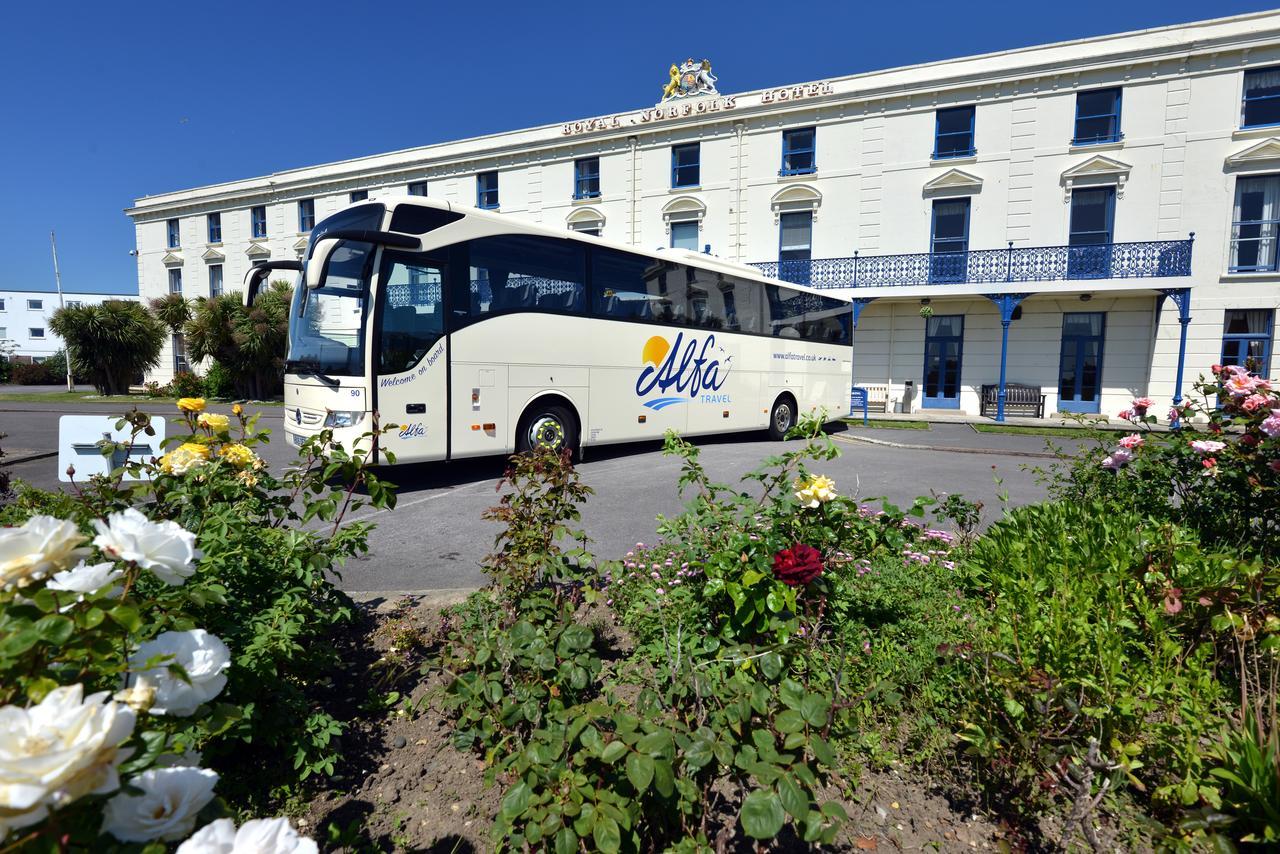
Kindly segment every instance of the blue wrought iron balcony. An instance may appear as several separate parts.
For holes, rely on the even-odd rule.
[[[933,285],[981,284],[1141,278],[1190,277],[1194,233],[1190,239],[1070,246],[1026,247],[946,253],[927,253],[837,258],[759,262],[751,264],[766,276],[818,288],[864,288]]]

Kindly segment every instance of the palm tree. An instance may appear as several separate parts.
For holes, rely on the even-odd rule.
[[[231,373],[239,393],[260,400],[278,392],[282,379],[292,286],[284,280],[276,280],[258,296],[252,307],[244,307],[240,294],[230,294],[197,300],[184,327],[189,353],[196,359],[214,359]]]
[[[191,318],[193,313],[191,303],[178,293],[171,293],[155,298],[150,301],[150,307],[153,314],[174,334],[181,334],[185,325]]]
[[[159,364],[164,337],[164,327],[144,306],[137,302],[122,300],[108,300],[101,303],[62,307],[54,313],[49,322],[50,328],[66,342],[74,375],[86,376],[100,394],[124,394],[136,377]]]

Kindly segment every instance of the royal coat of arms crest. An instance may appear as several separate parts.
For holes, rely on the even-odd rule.
[[[715,85],[717,77],[712,74],[710,60],[704,59],[700,64],[689,58],[681,65],[671,64],[669,71],[669,81],[663,89],[662,102],[698,95],[718,95]]]

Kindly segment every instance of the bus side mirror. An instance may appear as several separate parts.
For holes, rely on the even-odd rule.
[[[299,271],[303,269],[300,261],[276,261],[252,266],[245,277],[244,300],[245,307],[250,307],[254,304],[263,282],[272,271],[283,270]]]
[[[314,246],[305,268],[306,279],[305,284],[308,289],[315,289],[321,287],[325,279],[326,270],[330,257],[340,241],[332,238],[322,238]]]

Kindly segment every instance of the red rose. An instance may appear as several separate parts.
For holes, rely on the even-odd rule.
[[[773,571],[776,578],[786,584],[795,587],[804,586],[819,576],[823,570],[820,553],[816,548],[797,542],[791,548],[778,551],[774,556]]]

